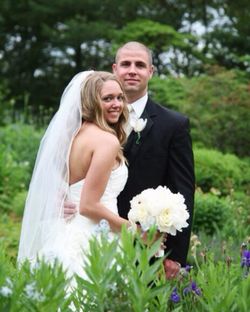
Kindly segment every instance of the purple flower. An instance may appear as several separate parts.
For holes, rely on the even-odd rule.
[[[200,289],[199,289],[194,281],[192,281],[185,289],[184,287],[183,294],[186,295],[191,292],[199,296],[201,296],[201,294],[202,294]]]
[[[185,265],[187,266],[185,268],[186,272],[190,272],[193,267],[189,265]]]
[[[173,303],[178,303],[180,301],[180,297],[178,293],[177,292],[177,288],[174,288],[171,294],[170,299]]]
[[[190,286],[186,287],[185,287],[183,291],[183,294],[186,295],[191,291]]]
[[[197,286],[195,282],[191,282],[191,289],[196,295],[200,296],[201,295],[201,291]]]
[[[244,250],[242,254],[241,263],[241,267],[245,267],[245,265],[248,269],[250,266],[250,250]]]

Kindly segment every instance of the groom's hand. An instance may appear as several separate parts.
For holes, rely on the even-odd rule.
[[[165,259],[164,262],[164,266],[166,277],[169,280],[174,279],[178,274],[180,270],[181,266],[178,262],[169,259]]]
[[[65,201],[64,204],[64,218],[66,219],[70,219],[75,215],[77,211],[76,206],[75,204],[69,201]]]

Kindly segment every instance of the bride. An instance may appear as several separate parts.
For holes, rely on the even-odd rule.
[[[22,226],[18,257],[18,261],[22,262],[27,259],[34,264],[40,256],[51,263],[57,258],[70,275],[75,273],[84,278],[84,254],[88,249],[88,241],[94,233],[96,226],[101,219],[107,220],[113,232],[120,231],[122,224],[128,225],[128,220],[119,217],[117,210],[117,196],[122,191],[127,179],[127,169],[121,146],[125,143],[126,135],[124,129],[128,117],[123,88],[115,76],[111,73],[87,71],[77,74],[67,86],[62,96],[59,109],[52,120],[41,142],[27,197]],[[66,221],[63,217],[63,203],[67,198],[77,204],[78,212],[72,219]]]

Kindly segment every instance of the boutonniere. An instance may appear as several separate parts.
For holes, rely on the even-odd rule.
[[[131,126],[133,129],[137,134],[136,144],[139,144],[141,136],[141,132],[145,127],[147,123],[147,119],[145,119],[139,118],[139,119],[135,121],[131,121]]]

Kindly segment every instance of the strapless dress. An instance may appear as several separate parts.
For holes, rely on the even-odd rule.
[[[75,216],[69,221],[63,219],[56,225],[52,232],[53,234],[44,246],[39,253],[39,257],[43,257],[47,262],[54,263],[55,259],[61,263],[66,271],[68,276],[71,276],[76,273],[81,277],[85,279],[84,264],[86,260],[86,254],[89,248],[89,241],[92,236],[96,234],[97,223],[88,218],[81,215],[77,212]],[[120,166],[112,171],[104,193],[100,201],[109,209],[114,213],[118,215],[117,200],[118,195],[123,189],[127,181],[128,171],[126,164],[122,163]],[[82,189],[83,189],[85,180],[82,180],[70,185],[68,196],[69,200],[77,205],[79,211],[79,206]]]

